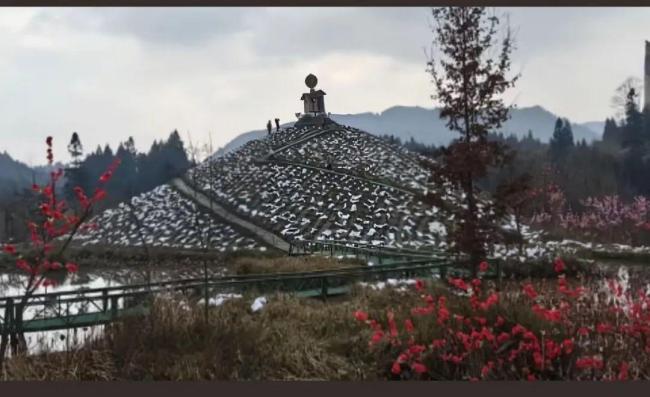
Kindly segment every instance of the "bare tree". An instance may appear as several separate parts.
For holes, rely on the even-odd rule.
[[[630,76],[623,81],[616,89],[613,96],[611,98],[611,106],[615,111],[615,117],[619,120],[624,120],[626,113],[626,106],[628,102],[628,94],[633,90],[637,93],[642,92],[643,85],[641,80],[638,77]],[[640,108],[640,102],[639,98],[636,98],[638,108]]]

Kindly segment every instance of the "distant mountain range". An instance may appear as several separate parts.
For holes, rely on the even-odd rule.
[[[7,152],[0,152],[0,202],[4,200],[11,200],[16,198],[16,194],[20,193],[24,188],[30,188],[33,182],[42,184],[48,180],[49,174],[54,167],[46,166],[39,166],[32,168],[21,162],[12,158]],[[56,167],[61,167],[59,163]]]
[[[444,145],[450,142],[458,134],[446,128],[444,120],[439,119],[439,109],[429,109],[420,107],[394,106],[380,113],[338,114],[332,114],[330,118],[339,123],[361,129],[375,135],[394,135],[403,141],[413,139],[418,142],[426,144]],[[514,109],[511,113],[511,118],[500,131],[506,135],[513,134],[520,137],[527,136],[529,129],[535,137],[547,143],[553,133],[555,122],[558,116],[539,106]],[[590,142],[601,137],[605,122],[596,121],[579,124],[572,123],[574,137],[575,141],[583,139]],[[256,130],[243,133],[239,135],[214,154],[218,156],[236,149],[251,140],[260,138],[266,134],[266,130]],[[287,123],[282,126],[290,126],[294,123]]]
[[[394,135],[404,141],[412,139],[420,143],[440,145],[446,144],[458,134],[445,128],[444,121],[439,118],[439,110],[419,107],[395,106],[380,113],[332,114],[332,119],[339,123],[361,129],[375,135]],[[0,152],[0,200],[12,196],[31,185],[33,177],[39,184],[47,180],[51,167],[31,167],[14,159],[7,153]],[[514,134],[520,137],[525,136],[530,130],[537,139],[547,142],[552,135],[555,122],[558,116],[539,106],[515,109],[511,113],[511,118],[500,131],[507,135]],[[588,141],[601,138],[604,122],[572,123],[575,140],[584,139]],[[260,138],[266,134],[266,130],[257,130],[242,133],[216,152],[216,156],[235,150],[249,141]],[[293,123],[285,123],[283,127],[293,126]]]

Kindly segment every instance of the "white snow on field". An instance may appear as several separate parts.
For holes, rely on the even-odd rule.
[[[416,283],[416,279],[387,279],[385,282],[383,281],[371,283],[359,282],[360,286],[368,288],[375,290],[382,290],[387,287],[401,287],[413,285]]]
[[[254,312],[256,312],[260,310],[265,306],[267,302],[267,298],[265,297],[259,297],[255,299],[251,306],[251,310]]]
[[[209,298],[208,303],[211,306],[218,306],[222,305],[225,301],[233,299],[237,299],[242,298],[242,294],[230,293],[220,293],[212,297]],[[198,301],[201,306],[205,303],[205,299],[202,299]]]

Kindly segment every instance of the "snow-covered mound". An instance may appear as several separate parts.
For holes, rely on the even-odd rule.
[[[445,229],[438,210],[419,201],[415,193],[424,191],[427,175],[417,156],[400,147],[392,145],[361,131],[338,125],[328,127],[290,128],[248,143],[236,151],[202,164],[190,171],[186,181],[229,208],[232,212],[282,236],[288,240],[338,239],[393,246],[430,247],[444,247]]]
[[[314,139],[297,144],[280,153],[276,157],[296,162],[302,162],[306,164],[325,167],[330,159],[333,169],[392,181],[413,189],[423,189],[430,173],[420,165],[415,154],[410,153],[400,146],[391,145],[379,138],[352,128],[345,128],[325,134]]]
[[[436,185],[429,181],[429,171],[421,166],[421,156],[354,128],[334,124],[326,126],[290,127],[249,142],[224,156],[212,157],[189,171],[183,178],[186,183],[224,209],[227,213],[288,241],[297,240],[339,240],[396,247],[447,249],[447,229],[457,221],[446,210],[421,202],[422,193],[436,191],[448,207],[463,205],[462,194],[452,188],[450,184]],[[238,233],[221,218],[207,209],[199,210],[189,195],[187,199],[170,187],[164,186],[132,199],[130,206],[123,204],[118,209],[106,211],[96,221],[100,228],[83,235],[77,240],[84,244],[141,245],[193,248],[201,248],[208,237],[210,248],[219,250],[257,247],[255,241]],[[537,257],[548,255],[542,243],[526,248],[525,255]],[[521,257],[521,251],[499,246],[494,254],[500,257]],[[531,240],[539,241],[538,236],[526,231]]]
[[[219,221],[205,212],[200,210],[194,202],[182,196],[166,184],[151,191],[132,198],[129,204],[121,203],[118,208],[106,210],[92,221],[97,227],[76,235],[74,240],[83,245],[132,246],[164,247],[190,249],[201,248],[206,246],[210,249],[222,251],[227,249],[256,248],[260,245],[251,238],[243,236],[228,225]]]

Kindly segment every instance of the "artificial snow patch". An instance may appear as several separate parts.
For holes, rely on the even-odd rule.
[[[258,311],[264,307],[265,304],[266,306],[267,301],[266,297],[257,297],[251,306],[251,310],[254,312]]]
[[[374,290],[381,290],[388,286],[394,287],[399,286],[411,285],[416,283],[416,279],[387,279],[386,282],[380,281],[381,282],[371,283],[362,282],[358,283],[363,287],[368,287]]]
[[[208,304],[211,306],[219,306],[225,302],[227,300],[233,299],[242,298],[242,295],[233,293],[226,293],[224,294],[217,294],[215,297],[209,298]],[[202,299],[199,301],[199,305],[200,304],[204,303],[205,301],[206,300]]]
[[[429,230],[431,233],[435,233],[441,236],[446,236],[447,232],[445,225],[437,221],[432,221],[434,222],[430,222],[428,226]]]

